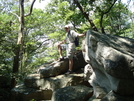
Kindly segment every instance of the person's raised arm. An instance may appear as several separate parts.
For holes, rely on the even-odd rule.
[[[86,35],[86,31],[84,34],[80,34],[76,35],[79,37],[84,36]]]

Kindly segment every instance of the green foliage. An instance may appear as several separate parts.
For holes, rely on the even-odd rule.
[[[29,100],[32,101],[37,101],[35,99],[31,99],[33,100]]]
[[[106,16],[106,21],[104,18],[103,22],[104,21],[103,25],[106,26],[110,26],[105,29],[108,30],[110,33],[118,35],[122,35],[124,32],[124,30],[128,28],[129,27],[130,27],[129,21],[128,23],[126,23],[129,19],[125,16],[127,16],[127,13],[125,12],[129,12],[129,10],[125,8],[123,4],[121,3],[117,4],[116,3],[114,7]]]
[[[11,31],[12,30],[11,23],[12,25],[11,18],[11,17],[6,14],[2,14],[4,15],[0,15],[0,24],[1,22],[0,30],[0,51],[1,49],[0,56],[0,62],[1,60],[0,69],[0,74],[4,75],[5,76],[9,76],[10,78],[10,74],[12,66],[12,56],[14,56],[14,53],[12,51],[13,42],[12,41],[15,36],[16,35],[13,35]]]
[[[49,38],[53,40],[53,43],[55,43],[55,42],[63,40],[65,37],[65,33],[61,33],[55,32],[53,33],[51,33],[47,36],[49,36]]]

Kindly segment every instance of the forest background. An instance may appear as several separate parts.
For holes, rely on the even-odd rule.
[[[37,1],[38,0],[1,0],[0,3],[0,43],[0,76],[3,76],[7,78],[10,89],[12,89],[17,83],[22,82],[27,75],[34,72],[40,65],[50,63],[58,59],[59,56],[56,45],[57,43],[65,38],[65,34],[64,27],[67,24],[71,24],[74,30],[80,33],[83,33],[90,29],[101,33],[126,37],[130,38],[134,38],[134,13],[130,6],[130,2],[133,7],[134,0],[126,0],[126,3],[122,2],[125,0],[49,0],[49,3],[45,4],[44,8],[34,7],[35,2],[41,2],[41,0]],[[82,42],[83,38],[80,39],[80,45]],[[81,45],[77,48],[77,49],[81,49]],[[47,2],[46,0],[42,2]]]

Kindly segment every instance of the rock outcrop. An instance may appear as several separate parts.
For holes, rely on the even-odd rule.
[[[102,101],[118,101],[116,100],[109,100],[107,95],[106,94],[110,92],[112,92],[117,95],[119,95],[125,98],[126,96],[130,96],[129,100],[125,100],[126,101],[134,101],[134,98],[132,97],[131,96],[134,96],[134,77],[133,73],[134,65],[134,41],[133,39],[116,36],[115,36],[104,34],[99,33],[92,31],[89,30],[86,35],[86,38],[84,42],[83,43],[83,47],[82,45],[84,58],[88,64],[85,68],[85,72],[84,76],[86,80],[88,80],[91,85],[93,86],[94,90],[94,95],[96,98],[98,97],[102,98]],[[97,88],[101,88],[100,89],[103,93],[98,94],[100,93],[97,90]],[[105,96],[105,98],[104,99],[108,99],[107,100],[103,100],[103,98]],[[124,101],[124,100],[120,100],[120,101]],[[120,99],[120,96],[119,98],[116,99]]]
[[[53,94],[52,101],[86,101],[91,97],[93,92],[92,88],[90,88],[86,86],[83,86],[79,85],[77,86],[70,86],[66,87],[56,90]]]
[[[88,83],[84,81],[83,76],[83,72],[81,72],[77,73],[68,75],[59,75],[55,77],[44,78],[40,78],[40,75],[38,74],[32,74],[28,76],[25,80],[24,84],[22,83],[23,84],[19,84],[13,89],[12,90],[12,100],[10,101],[29,101],[33,99],[37,101],[43,101],[48,100],[52,101],[51,100],[53,93],[54,92],[59,89],[70,86],[74,86],[81,85],[90,87],[90,89],[92,88]],[[87,93],[81,92],[85,94],[85,97]],[[90,91],[91,93],[91,90]],[[92,91],[93,93],[93,90]]]
[[[63,60],[65,61],[60,61],[58,62],[56,61],[47,66],[42,65],[42,67],[41,65],[38,71],[38,73],[39,73],[41,77],[46,77],[44,78],[49,77],[56,76],[64,73],[68,70],[69,64],[68,66],[69,62],[68,64],[68,59]],[[79,53],[78,51],[73,59],[74,61],[73,67],[73,71],[75,71],[81,68],[82,68],[87,64],[84,59],[83,56],[82,52],[80,51]]]
[[[20,84],[19,84],[13,89],[12,90],[12,94],[11,92],[12,97],[11,101],[28,101],[32,100],[41,101],[49,100],[51,101],[52,95],[53,97],[53,92],[54,92],[58,89],[63,88],[69,86],[84,85],[92,87],[84,81],[83,74],[84,74],[83,71],[84,66],[87,64],[84,60],[82,53],[82,52],[76,54],[76,57],[74,57],[74,61],[73,72],[74,70],[73,74],[67,75],[63,74],[68,70],[68,59],[66,59],[63,61],[56,61],[48,65],[41,65],[38,70],[35,71],[35,73],[29,75],[25,78],[24,83]],[[87,93],[83,92],[81,94],[85,93],[85,97]],[[93,91],[92,89],[92,91],[90,90],[92,93]],[[83,88],[85,88],[84,86]]]
[[[57,61],[52,63],[52,64],[40,66],[38,70],[33,74],[27,76],[25,79],[24,83],[22,85],[18,85],[13,89],[12,90],[13,100],[11,101],[28,101],[34,99],[37,101],[45,100],[56,101],[77,101],[130,101],[134,101],[134,46],[134,39],[127,38],[116,36],[104,34],[88,30],[90,31],[87,31],[86,38],[83,43],[82,49],[83,55],[82,53],[78,53],[76,57],[74,58],[74,62],[73,71],[82,70],[85,65],[84,71],[80,72],[74,72],[73,74],[65,75],[64,74],[68,69],[68,58],[63,61],[57,62]],[[86,81],[88,81],[88,85],[87,83]]]

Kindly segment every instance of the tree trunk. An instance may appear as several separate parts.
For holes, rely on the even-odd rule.
[[[16,81],[16,76],[14,76],[15,75],[17,74],[19,70],[19,66],[21,66],[20,62],[21,64],[20,60],[21,61],[23,54],[23,41],[24,43],[23,38],[24,23],[24,0],[19,0],[20,15],[19,20],[20,24],[18,36],[17,48],[15,48],[15,53],[14,51],[15,54],[13,64],[13,77],[12,76],[11,84],[11,88],[14,88],[17,82]]]
[[[17,82],[16,81],[16,76],[15,76],[17,72],[18,74],[19,64],[19,59],[20,61],[19,56],[20,50],[20,46],[18,45],[15,49],[14,53],[15,53],[14,59],[13,62],[13,72],[12,70],[13,74],[11,82],[11,89],[14,88]]]
[[[11,82],[11,88],[14,88],[17,82],[16,81],[16,76],[19,71],[19,66],[22,70],[23,64],[22,66],[23,62],[22,64],[23,60],[22,62],[23,58],[24,54],[23,56],[24,52],[24,34],[25,36],[24,31],[24,17],[28,16],[31,15],[33,7],[34,4],[36,0],[33,0],[33,1],[30,8],[30,12],[25,16],[24,13],[24,0],[19,0],[19,4],[20,16],[18,17],[20,25],[19,28],[18,39],[17,43],[17,47],[16,47],[14,52],[15,54],[13,62],[13,74]]]

